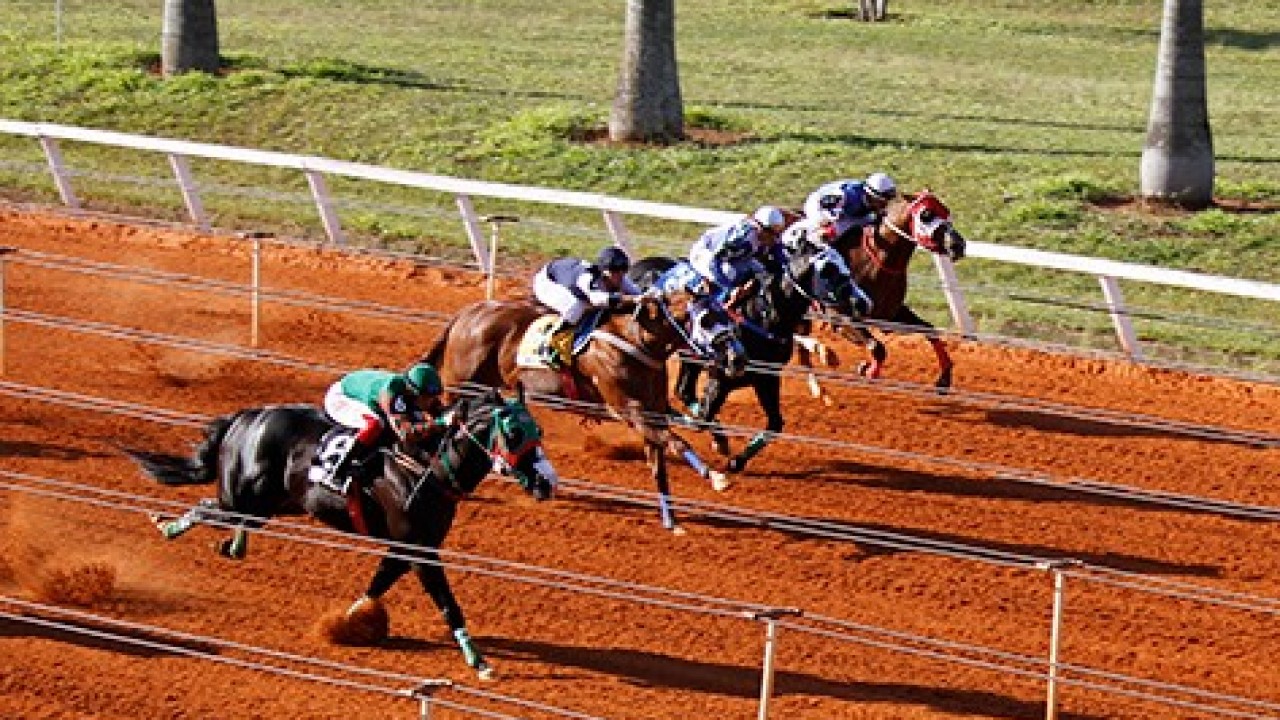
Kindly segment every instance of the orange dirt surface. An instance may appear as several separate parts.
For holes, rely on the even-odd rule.
[[[684,509],[685,537],[662,531],[654,509],[573,491],[579,481],[636,491],[653,490],[637,439],[619,425],[583,426],[576,417],[537,407],[551,459],[569,482],[556,500],[535,504],[509,483],[489,479],[463,507],[445,549],[690,594],[684,605],[703,606],[702,597],[780,607],[840,620],[862,643],[781,628],[770,718],[1036,718],[1044,716],[1044,665],[1018,675],[988,669],[1014,655],[1047,658],[1053,583],[1047,572],[963,556],[1070,558],[1124,573],[1103,584],[1091,573],[1067,576],[1060,659],[1063,663],[1266,702],[1251,712],[1275,716],[1280,690],[1280,596],[1280,528],[1274,520],[1232,517],[1208,500],[1280,508],[1280,387],[1016,349],[953,342],[957,392],[945,397],[927,391],[934,357],[918,337],[890,341],[889,381],[830,384],[831,408],[810,400],[799,376],[784,382],[788,436],[767,449],[727,493],[717,493],[677,460],[671,462],[676,497],[795,519],[770,526]],[[270,363],[249,354],[249,295],[207,292],[166,272],[246,286],[250,278],[250,245],[240,238],[0,206],[0,244],[20,249],[4,261],[3,381],[0,390],[0,595],[93,614],[67,623],[99,630],[106,617],[135,623],[134,644],[12,618],[54,615],[0,601],[0,718],[416,718],[416,703],[351,687],[335,687],[191,657],[184,650],[239,657],[205,637],[411,676],[451,678],[461,686],[438,697],[526,717],[555,717],[534,708],[502,706],[466,693],[469,687],[608,718],[752,718],[757,712],[765,632],[759,621],[625,600],[635,585],[592,595],[453,567],[448,571],[473,635],[498,671],[497,682],[482,683],[465,667],[437,611],[410,575],[387,595],[391,637],[375,647],[334,646],[319,630],[326,618],[361,595],[377,562],[370,555],[255,534],[245,561],[219,559],[210,548],[223,530],[201,527],[169,543],[156,534],[140,505],[210,498],[213,487],[163,487],[142,475],[120,446],[186,454],[199,428],[152,421],[155,409],[202,418],[270,402],[315,402],[343,367],[404,367],[425,351],[449,313],[484,294],[484,279],[467,271],[301,245],[265,244],[260,272],[265,288],[422,311],[388,319],[265,298],[261,314],[260,349],[315,365]],[[1067,685],[1058,688],[1062,718],[1212,717],[1208,713]],[[1204,498],[1180,507],[1100,494],[1084,481]],[[1128,586],[1133,579],[1222,593],[1214,604]],[[732,399],[724,420],[754,429],[764,422],[748,392]],[[121,493],[95,505],[73,501],[87,492],[31,481],[46,478]],[[948,642],[903,652],[875,628]],[[186,337],[240,353],[200,351],[141,335]],[[971,663],[947,662],[928,653],[956,654],[966,644],[1009,655],[966,654]],[[165,648],[153,627],[193,636]],[[826,522],[826,536],[801,530],[800,523]],[[1131,692],[1172,695],[1158,686],[1128,686]],[[847,365],[860,351],[838,345]],[[711,458],[707,437],[689,436]],[[468,717],[445,707],[431,717]],[[1253,442],[1220,430],[1252,431]],[[1241,607],[1270,602],[1271,613]]]

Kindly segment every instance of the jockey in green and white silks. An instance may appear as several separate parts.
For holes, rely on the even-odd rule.
[[[442,416],[444,408],[442,382],[434,367],[420,362],[402,373],[371,369],[352,371],[330,386],[325,396],[324,409],[329,418],[340,425],[356,430],[352,447],[335,465],[325,481],[345,494],[349,492],[352,467],[364,461],[379,444],[412,438],[427,439],[448,426],[448,419]]]
[[[577,326],[589,309],[596,308],[618,309],[625,302],[634,300],[643,292],[625,275],[630,266],[630,259],[620,247],[608,246],[601,251],[595,263],[569,257],[553,260],[538,271],[533,278],[533,291],[537,300],[559,313],[560,321],[547,343],[548,361],[553,367],[570,364],[572,345]]]

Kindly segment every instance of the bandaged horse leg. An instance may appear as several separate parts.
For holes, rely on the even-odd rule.
[[[193,507],[181,516],[173,520],[166,520],[158,515],[152,515],[150,519],[160,533],[167,539],[175,539],[184,534],[196,525],[208,520],[220,518],[222,514],[218,511],[219,505],[216,499],[209,498],[201,500]]]
[[[922,328],[926,339],[930,344],[938,361],[939,369],[939,374],[935,380],[935,388],[941,393],[947,392],[952,385],[953,363],[944,342],[939,336],[938,332],[932,324],[922,318],[911,309],[904,305],[894,317],[895,322]]]
[[[767,427],[752,438],[742,452],[731,459],[728,467],[731,472],[740,472],[744,470],[748,462],[760,452],[783,430],[784,422],[781,412],[781,383],[777,375],[752,384],[760,405],[766,414]]]
[[[821,385],[817,375],[811,370],[815,366],[814,359],[828,367],[837,367],[840,363],[837,354],[827,345],[816,338],[806,335],[794,335],[797,365],[811,369],[806,374],[806,380],[811,396],[818,399],[826,406],[834,405],[834,401]]]
[[[431,549],[426,552],[426,560],[414,564],[414,570],[421,586],[431,597],[449,628],[468,666],[475,670],[480,680],[492,680],[495,672],[484,657],[471,637],[466,626],[465,616],[454,596],[436,550]]]

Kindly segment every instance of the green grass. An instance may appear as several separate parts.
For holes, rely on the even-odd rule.
[[[1135,195],[1158,40],[1160,3],[1147,0],[896,3],[890,23],[862,24],[846,19],[849,2],[807,0],[679,0],[677,27],[682,90],[689,127],[735,134],[737,143],[616,148],[593,140],[607,120],[621,54],[623,7],[594,0],[474,0],[463,2],[221,0],[218,4],[226,77],[156,78],[162,5],[152,0],[66,0],[60,47],[50,4],[20,0],[0,5],[0,118],[52,122],[332,157],[445,175],[572,189],[696,206],[744,210],[765,202],[795,206],[820,181],[884,169],[909,188],[932,186],[951,204],[962,232],[973,239],[1275,282],[1280,281],[1280,101],[1274,92],[1280,51],[1280,5],[1234,0],[1206,4],[1207,68],[1219,198],[1264,209],[1218,209],[1196,214],[1140,212],[1121,202]],[[1099,303],[1096,280],[972,260],[959,268],[963,283],[993,291],[972,299],[983,333],[1023,334],[1045,325],[1087,344],[1114,348],[1106,315],[1008,299],[1034,284],[1039,295]],[[366,242],[397,248],[466,246],[451,196],[333,178],[347,230]],[[236,164],[200,160],[194,166],[217,224],[273,228],[318,237],[320,231],[301,176]],[[180,218],[181,204],[164,159],[66,143],[79,194],[96,208],[142,208]],[[599,217],[582,211],[477,199],[479,212],[518,212],[525,221],[504,231],[504,243],[520,253],[587,252],[604,238]],[[1271,371],[1280,359],[1280,338],[1253,330],[1215,330],[1154,321],[1140,331],[1174,355],[1222,354]],[[1126,284],[1127,299],[1151,313],[1217,315],[1272,329],[1280,327],[1276,306]],[[38,147],[31,140],[0,136],[0,194],[56,202]],[[628,218],[644,249],[671,251],[693,238],[688,225]],[[942,320],[928,262],[917,261],[915,302]]]

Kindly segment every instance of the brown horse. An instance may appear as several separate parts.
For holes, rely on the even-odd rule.
[[[574,410],[589,413],[603,405],[608,413],[630,425],[640,434],[659,494],[659,507],[664,527],[682,535],[683,531],[677,524],[671,502],[664,450],[669,447],[683,458],[718,491],[729,487],[726,475],[710,468],[670,426],[667,359],[676,351],[690,347],[689,328],[691,295],[683,291],[645,295],[635,304],[633,312],[608,315],[592,333],[589,342],[566,371],[517,362],[525,330],[550,311],[540,305],[525,301],[481,301],[465,307],[452,319],[423,359],[438,368],[447,386],[471,383],[494,387],[512,387],[521,381],[530,392],[569,400]],[[738,375],[745,369],[746,357],[731,319],[721,310],[703,315],[702,329],[709,338],[711,361]]]
[[[907,269],[917,245],[936,254],[945,254],[955,262],[964,256],[966,240],[953,226],[950,209],[931,190],[925,189],[916,194],[899,198],[890,205],[881,224],[847,233],[833,243],[847,260],[853,279],[875,303],[865,319],[906,327],[920,328],[937,356],[939,372],[934,385],[940,392],[951,388],[953,362],[934,326],[914,312],[905,302],[908,283]],[[872,359],[859,365],[859,373],[869,378],[879,377],[887,357],[886,347],[866,326],[858,325],[851,330],[866,346]],[[804,351],[800,353],[800,364],[809,364],[809,353],[830,357],[826,348],[811,338],[798,339]],[[812,378],[810,384],[816,394],[821,394]]]

